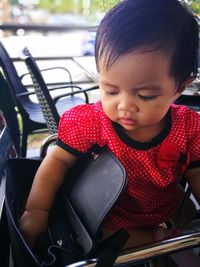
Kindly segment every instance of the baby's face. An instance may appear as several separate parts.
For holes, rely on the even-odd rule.
[[[104,68],[102,63],[99,64],[100,86],[101,97],[103,108],[107,116],[113,121],[121,125],[129,136],[139,141],[146,141],[150,140],[160,132],[164,126],[163,119],[171,104],[181,94],[176,92],[176,85],[175,78],[170,75],[170,63],[167,56],[158,51],[154,51],[152,52],[132,52],[122,56],[107,70]]]

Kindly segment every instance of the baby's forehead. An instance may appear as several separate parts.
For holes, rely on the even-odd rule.
[[[146,45],[143,46],[131,49],[120,54],[120,53],[115,51],[115,49],[111,49],[107,52],[101,54],[97,61],[98,67],[98,69],[102,68],[108,70],[112,67],[112,65],[121,61],[127,59],[127,61],[139,59],[143,60],[141,59],[145,56],[145,60],[151,60],[155,58],[155,60],[158,56],[163,58],[163,59],[168,61],[169,65],[171,63],[172,51],[170,51],[170,49],[163,47],[165,48],[157,48]]]
[[[159,83],[161,77],[163,81],[167,78],[172,78],[171,71],[170,59],[158,51],[154,51],[150,52],[140,53],[137,50],[137,53],[133,52],[120,56],[113,64],[106,68],[104,61],[100,61],[99,70],[100,68],[100,80],[109,81],[106,83],[112,84],[112,80],[113,81],[124,84],[124,80],[127,82],[134,83],[134,87],[140,88],[146,87],[146,84],[152,84],[152,81],[158,81],[159,79]]]

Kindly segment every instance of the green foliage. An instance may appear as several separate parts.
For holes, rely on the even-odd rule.
[[[48,10],[51,12],[59,12],[63,13],[67,12],[82,13],[84,12],[84,4],[85,0],[40,0],[38,6],[40,8]],[[105,12],[122,0],[90,0],[90,13],[97,12]],[[184,0],[180,0],[183,4],[188,5],[195,13],[200,14],[200,0],[192,0],[188,1]],[[9,1],[13,4],[17,4],[20,0],[11,0]]]
[[[84,0],[40,0],[38,6],[40,8],[48,10],[52,12],[59,12],[63,13],[66,12],[83,13],[84,11]],[[98,11],[103,12],[107,11],[109,9],[117,3],[121,1],[119,0],[90,0],[90,12],[94,12]]]
[[[190,4],[191,9],[196,13],[200,15],[200,3],[194,2]]]
[[[10,0],[10,2],[12,5],[16,5],[20,2],[17,0]]]
[[[53,13],[60,12],[73,12],[74,10],[74,5],[73,0],[66,0],[68,1],[60,0],[40,0],[38,6],[40,8],[48,10]]]
[[[195,0],[185,1],[183,0],[182,2],[197,14],[199,14],[200,16],[200,1],[199,0]]]
[[[97,1],[99,5],[100,11],[104,12],[108,10],[113,7],[113,6],[119,2],[121,1],[119,0],[100,0],[102,1]]]

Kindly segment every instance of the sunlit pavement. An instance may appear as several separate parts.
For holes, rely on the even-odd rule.
[[[20,52],[23,48],[27,46],[34,57],[41,57],[64,56],[82,56],[83,52],[83,49],[87,34],[87,31],[74,31],[74,32],[54,34],[44,36],[40,34],[29,35],[23,36],[12,36],[0,39],[3,43],[8,51],[10,56],[13,58],[19,57]]]

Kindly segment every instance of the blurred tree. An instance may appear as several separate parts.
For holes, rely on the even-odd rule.
[[[73,12],[74,6],[74,1],[72,0],[65,1],[61,0],[40,0],[38,4],[39,9],[40,8],[49,10],[49,11],[54,13],[57,12]]]
[[[187,6],[197,14],[200,15],[200,0],[178,0],[181,2],[185,5]]]
[[[121,1],[122,0],[39,0],[37,5],[39,8],[46,9],[52,12],[63,12],[84,13],[85,11],[85,6],[88,6],[86,7],[90,13],[98,11],[103,12],[107,11],[109,9],[117,3]],[[195,13],[200,14],[200,0],[178,0],[181,2],[185,4],[191,8]],[[12,4],[16,4],[23,1],[15,0],[6,0]],[[5,0],[0,0],[0,2],[3,1],[7,1]]]
[[[106,11],[116,4],[122,0],[66,0],[40,0],[38,5],[39,7],[47,9],[54,12],[74,12],[83,13],[84,11],[84,5],[89,5],[89,8],[90,12],[99,11],[104,12]],[[200,4],[199,0],[179,0],[183,3],[187,5],[195,11],[193,12],[200,13]],[[11,0],[16,2],[18,1],[16,0]]]
[[[91,3],[91,9],[101,10],[99,11],[104,12],[106,11],[112,7],[116,4],[120,2],[122,0],[92,0]]]
[[[38,4],[38,7],[43,9],[47,9],[53,12],[65,12],[84,13],[85,9],[89,9],[90,12],[99,11],[105,12],[107,10],[113,6],[117,3],[121,1],[119,0],[66,0],[40,0]],[[12,1],[16,1],[18,0],[14,0]]]
[[[198,0],[193,0],[193,2],[192,0],[190,4],[189,2],[189,5],[194,12],[200,15],[200,1]]]
[[[16,5],[20,2],[17,0],[10,0],[10,2],[12,5]]]

